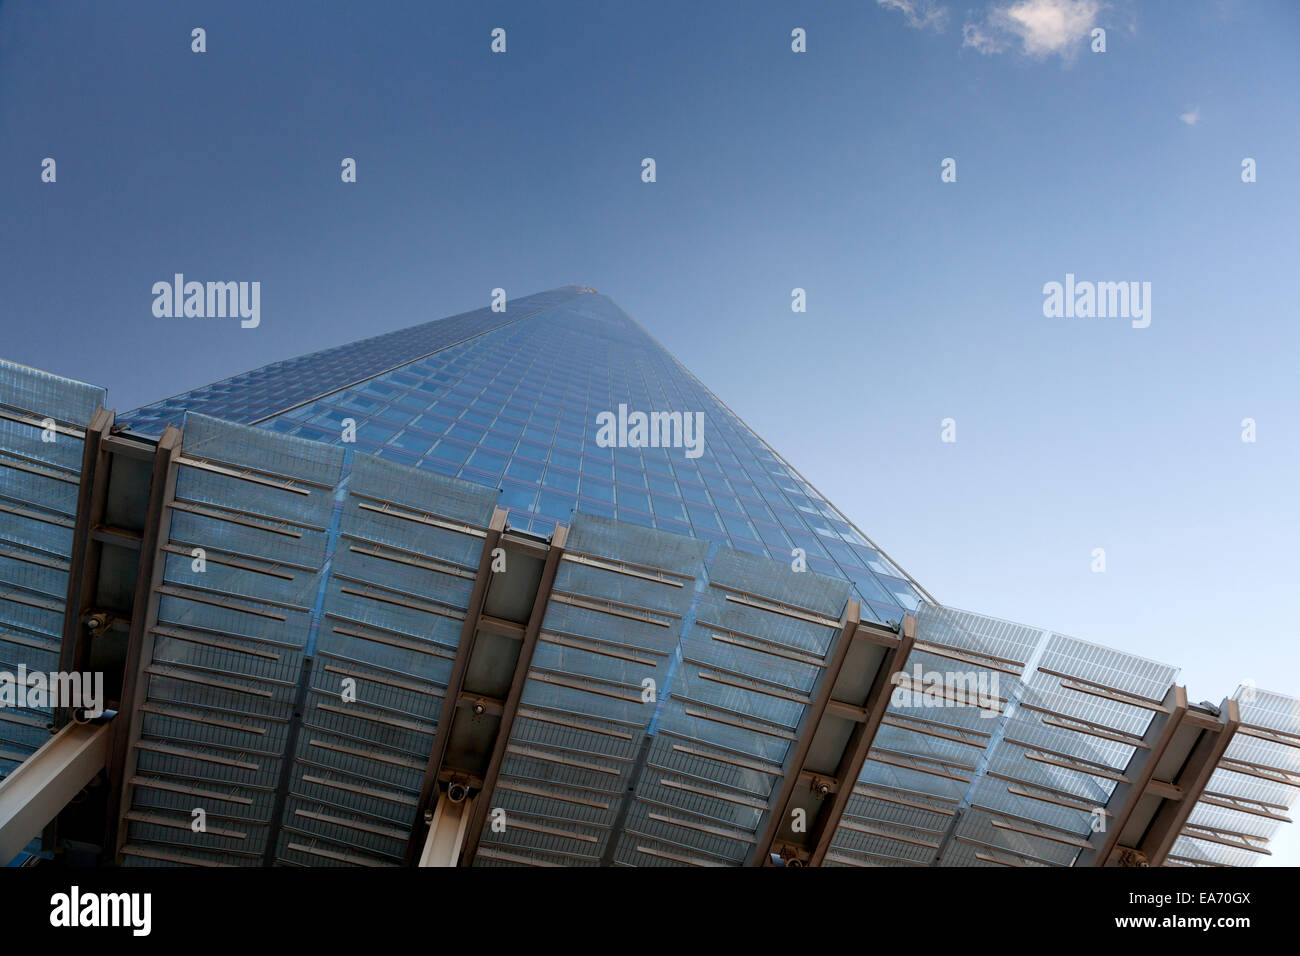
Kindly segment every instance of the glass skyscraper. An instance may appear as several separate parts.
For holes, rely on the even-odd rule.
[[[850,580],[870,618],[896,623],[926,595],[916,583],[614,302],[590,289],[573,286],[511,300],[503,313],[482,309],[275,364],[129,412],[123,419],[134,431],[155,435],[190,411],[334,444],[344,442],[345,422],[355,423],[355,451],[501,489],[500,503],[510,511],[512,525],[546,535],[576,511],[723,543],[738,550],[789,562],[798,547],[811,570]],[[611,448],[597,444],[596,415],[620,408],[704,414],[702,455],[689,459],[679,447]]]
[[[1300,787],[1300,701],[1246,686],[1220,705],[1190,704],[1174,667],[1061,634],[940,606],[616,304],[588,287],[570,286],[282,361],[113,417],[102,389],[0,361],[0,672],[102,669],[113,716],[105,726],[49,702],[0,706],[0,779],[41,761],[49,728],[74,749],[104,748],[98,797],[65,807],[43,838],[0,821],[0,849],[33,856],[62,846],[122,865],[472,865],[909,866],[1248,865],[1261,855]],[[702,422],[701,442],[610,441],[600,422],[642,413]]]

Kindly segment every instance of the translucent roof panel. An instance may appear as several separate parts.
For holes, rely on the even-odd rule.
[[[13,674],[57,671],[62,637],[86,426],[105,401],[104,390],[0,360],[0,671]],[[52,713],[49,707],[0,707],[0,780],[48,740]]]
[[[492,805],[505,811],[512,823],[504,833],[496,833],[490,819],[485,825],[475,864],[596,865],[607,859],[615,830],[626,815],[627,792],[640,767],[638,749],[657,710],[658,695],[671,685],[681,634],[703,573],[704,543],[606,519],[578,515],[567,538],[565,554],[554,583],[524,687],[520,710],[511,730]],[[585,562],[597,558],[599,567]]]
[[[1097,684],[1160,703],[1178,673],[1172,667],[1040,629],[925,603],[917,612],[917,642],[904,670],[903,691],[923,683],[949,688],[945,695],[898,694],[892,700],[831,846],[830,865],[1071,865],[1091,832],[1094,808],[1104,807],[1136,748],[1085,732],[1104,726],[1139,739],[1152,718],[1152,710],[1086,692]]]
[[[361,456],[330,446],[191,415],[186,422],[164,553],[166,560],[146,674],[148,679],[124,852],[129,863],[400,865],[471,591],[473,572],[496,495],[491,490]],[[208,808],[205,832],[191,830],[191,809],[198,795]],[[304,715],[290,740],[295,707]]]
[[[1169,861],[1188,866],[1251,866],[1268,854],[1268,845],[1300,794],[1300,700],[1247,685],[1238,688],[1233,697],[1239,707],[1241,723],[1173,847]]]

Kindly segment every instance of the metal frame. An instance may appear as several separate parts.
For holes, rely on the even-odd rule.
[[[843,755],[837,777],[842,783],[835,793],[829,808],[825,808],[815,824],[811,862],[815,866],[821,866],[829,852],[834,833],[844,813],[888,707],[894,675],[903,671],[916,642],[916,618],[908,613],[901,623],[898,645],[887,652],[874,681],[868,697],[868,717],[865,722],[857,724]]]
[[[1166,712],[1155,714],[1141,740],[1123,772],[1125,779],[1116,785],[1105,808],[1110,818],[1104,831],[1092,833],[1074,866],[1104,866],[1109,862],[1122,833],[1131,820],[1138,805],[1145,797],[1162,791],[1163,782],[1155,779],[1156,770],[1184,722],[1188,709],[1186,687],[1173,685],[1162,702]]]
[[[527,626],[522,635],[522,641],[509,693],[504,703],[502,716],[487,769],[480,791],[482,799],[477,800],[469,816],[469,826],[463,849],[463,859],[469,864],[475,856],[504,758],[514,721],[518,713],[524,687],[560,562],[563,558],[569,528],[565,525],[558,525],[553,534]]]
[[[444,696],[436,731],[424,777],[406,860],[408,866],[415,863],[424,841],[420,836],[420,825],[432,822],[437,804],[438,780],[450,733],[455,711],[471,656],[491,577],[492,553],[498,545],[509,513],[499,507],[493,514],[485,536],[469,604],[465,614],[455,658]]]
[[[495,509],[484,543],[423,782],[416,819],[407,848],[406,865],[466,866],[472,862],[489,809],[489,798],[498,779],[551,592],[567,540],[568,526],[558,524],[548,543],[506,531],[507,510]],[[498,547],[510,553],[542,561],[540,576],[529,603],[528,618],[523,623],[502,619],[485,612],[494,582],[493,553]],[[472,771],[447,765],[447,752],[457,725],[457,715],[465,703],[472,703],[477,713],[499,716],[484,769]],[[467,692],[466,675],[494,651],[484,651],[478,636],[482,633],[504,637],[515,649],[508,690],[501,699]],[[455,798],[451,792],[453,783],[458,788]],[[423,836],[421,825],[430,828]]]
[[[887,708],[894,677],[904,666],[916,642],[916,618],[906,614],[898,632],[861,620],[860,604],[850,600],[840,621],[840,633],[800,724],[794,745],[786,761],[781,787],[770,808],[767,822],[747,861],[749,866],[765,866],[780,857],[783,865],[822,865]],[[866,686],[854,688],[847,699],[832,697],[849,654],[861,641],[885,648]],[[783,822],[788,818],[799,787],[806,786],[821,802],[801,847],[780,838]],[[842,730],[845,720],[853,725],[832,775],[806,766],[816,739],[829,739],[834,724]]]
[[[150,490],[141,544],[141,551],[117,718],[113,722],[107,773],[107,799],[104,848],[112,847],[116,859],[126,830],[125,812],[131,806],[126,781],[134,774],[135,746],[139,739],[142,718],[139,708],[139,689],[146,686],[147,676],[144,671],[152,659],[152,628],[156,620],[157,606],[156,585],[160,584],[165,561],[160,549],[168,537],[166,530],[170,523],[169,505],[174,491],[176,466],[181,444],[181,431],[169,425],[154,448]]]
[[[1196,803],[1200,799],[1214,772],[1242,723],[1238,702],[1228,698],[1221,706],[1216,729],[1202,728],[1201,733],[1173,783],[1182,792],[1179,799],[1165,798],[1156,812],[1139,845],[1133,849],[1144,856],[1151,866],[1160,866],[1165,864]]]
[[[0,864],[6,863],[18,855],[104,767],[108,758],[111,727],[110,723],[70,723],[0,782]]]
[[[126,812],[131,806],[132,784],[143,717],[137,696],[148,680],[146,669],[151,662],[158,602],[157,590],[161,585],[165,561],[159,558],[159,547],[167,541],[177,469],[175,463],[181,443],[181,431],[169,426],[157,444],[145,536],[153,544],[142,554],[122,693],[123,711],[115,721],[109,769],[110,787],[106,825],[108,832],[106,849],[111,846],[115,863],[121,866],[127,829]]]
[[[159,441],[121,436],[116,431],[113,412],[100,408],[86,428],[59,666],[64,671],[86,671],[95,660],[97,641],[121,641],[123,654],[122,684],[104,688],[108,704],[119,716],[106,725],[104,766],[108,776],[101,822],[82,819],[87,811],[79,810],[77,820],[60,816],[61,823],[79,831],[99,826],[101,852],[115,854],[124,825],[121,813],[125,765],[139,721],[134,698],[142,679],[140,669],[141,645],[148,630],[147,623],[160,531],[167,519],[165,505],[170,495],[172,462],[180,447],[180,431],[169,426]],[[108,546],[136,553],[135,577],[131,583],[129,605],[101,607],[103,551]],[[132,514],[131,529],[106,524],[114,502],[132,501],[142,492],[144,514]],[[151,463],[147,489],[132,469],[114,477],[117,458]],[[75,715],[62,708],[55,715],[56,726],[67,727]],[[123,582],[117,580],[110,587],[118,589]],[[111,643],[107,653],[117,656]]]
[[[85,655],[83,615],[93,600],[93,585],[97,575],[99,547],[92,542],[91,530],[101,523],[107,494],[107,453],[102,444],[113,428],[114,412],[101,408],[96,410],[85,430],[81,473],[77,504],[77,515],[70,559],[67,596],[59,667],[64,673],[79,669]],[[60,709],[55,715],[56,726],[63,726],[71,717]]]
[[[419,860],[418,867],[455,867],[460,859],[475,802],[471,797],[455,803],[444,794],[439,798]]]

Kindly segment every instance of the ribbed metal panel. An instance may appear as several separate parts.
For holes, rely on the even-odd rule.
[[[128,864],[193,859],[259,866],[269,849],[280,863],[309,865],[393,865],[401,862],[472,583],[471,563],[481,548],[483,528],[496,496],[492,490],[439,476],[406,471],[326,445],[191,415],[186,421],[147,684],[132,806],[128,810]],[[293,711],[301,696],[304,712],[294,755],[286,755]],[[293,756],[281,820],[272,819],[289,756]],[[196,833],[188,825],[196,807],[208,813],[208,831]],[[266,842],[278,823],[280,835],[273,849]],[[206,568],[196,565],[195,548],[203,549]]]
[[[496,791],[491,796],[494,809],[505,810],[507,825],[501,833],[487,820],[476,865],[521,864],[561,860],[570,865],[601,861],[637,762],[637,748],[665,689],[686,613],[703,572],[704,542],[587,515],[577,515],[566,542],[566,558],[558,571],[524,687],[520,713],[513,726]],[[653,681],[654,697],[647,690],[646,681]]]
[[[1296,804],[1300,791],[1300,700],[1249,686],[1241,686],[1233,695],[1239,706],[1242,728],[1235,734],[1202,795],[1217,802],[1198,801],[1171,852],[1171,861],[1186,865],[1254,866],[1263,858],[1268,843],[1282,824],[1280,820],[1270,819],[1255,812],[1261,802],[1275,814],[1285,814]],[[1221,806],[1236,800],[1243,801],[1235,806]]]
[[[0,360],[0,670],[16,678],[20,670],[48,673],[58,669],[84,444],[83,430],[106,400],[103,389]],[[0,706],[0,780],[49,740],[52,708]]]

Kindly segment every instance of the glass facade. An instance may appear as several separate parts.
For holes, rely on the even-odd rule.
[[[125,415],[133,431],[158,435],[169,421],[184,427],[171,467],[142,652],[139,737],[129,749],[121,860],[130,865],[401,865],[418,834],[420,797],[437,736],[470,706],[454,662],[483,678],[465,629],[479,614],[473,594],[496,508],[506,507],[513,526],[541,536],[568,525],[545,596],[512,620],[536,619],[536,643],[519,676],[519,708],[501,737],[499,774],[485,800],[509,813],[509,828],[482,823],[473,865],[743,865],[782,833],[783,785],[808,773],[856,777],[820,839],[826,865],[1069,866],[1088,861],[1098,820],[1175,699],[1176,668],[1057,633],[936,605],[628,315],[592,289],[570,287],[516,301],[503,314],[482,310],[273,365]],[[94,491],[79,471],[89,421],[106,402],[105,391],[0,361],[0,671],[56,667],[65,626],[80,493]],[[1242,723],[1168,856],[1180,865],[1246,865],[1258,858],[1300,785],[1295,750],[1300,701],[1246,687],[1236,694]],[[608,447],[597,421],[618,409],[701,416],[704,442],[673,447]],[[48,735],[49,708],[0,708],[0,779],[29,757]],[[871,675],[893,640],[908,649],[868,740],[849,762],[850,724],[868,726],[864,696],[885,686]],[[890,623],[913,611],[915,635],[845,636],[855,593],[866,617]],[[195,794],[211,807],[205,832],[190,828]],[[795,549],[805,552],[808,574],[791,565]]]
[[[484,309],[271,365],[132,412],[123,418],[135,431],[155,435],[188,410],[332,444],[348,443],[355,451],[498,489],[513,526],[545,535],[578,512],[682,534],[788,563],[800,548],[810,570],[849,580],[863,603],[865,617],[895,623],[923,599],[921,590],[835,508],[608,297],[572,286],[511,301],[503,314]],[[700,456],[690,458],[683,447],[601,447],[596,416],[620,409],[703,415]]]
[[[296,406],[495,328],[499,328],[584,293],[582,287],[570,286],[510,301],[502,313],[485,308],[421,324],[282,361],[136,409],[120,419],[138,433],[156,438],[168,424],[180,425],[187,410],[242,424],[254,424]]]

